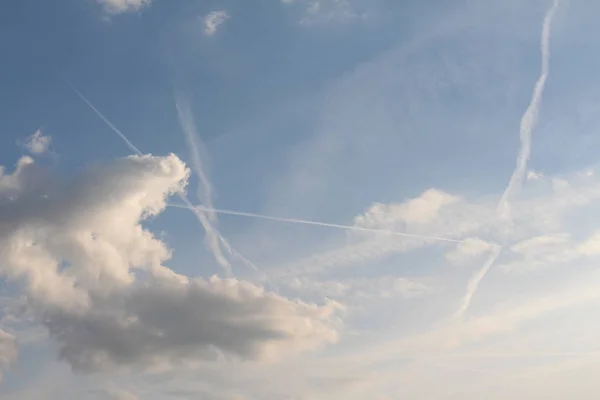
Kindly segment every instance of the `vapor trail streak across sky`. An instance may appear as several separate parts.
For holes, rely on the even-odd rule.
[[[459,243],[464,240],[416,234],[394,231],[359,227],[355,226],[314,221],[291,218],[287,218],[277,217],[253,213],[221,209],[210,209],[200,206],[194,206],[197,210],[205,212],[213,212],[218,214],[222,214],[246,217],[275,221],[279,222],[300,224],[332,228],[356,231],[378,233],[405,237]],[[190,206],[169,203],[168,206],[178,208],[186,209]]]

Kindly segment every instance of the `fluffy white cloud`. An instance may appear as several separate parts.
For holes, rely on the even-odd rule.
[[[116,14],[140,10],[141,8],[150,4],[152,0],[97,0],[105,9],[108,13]]]
[[[167,196],[185,190],[189,170],[175,155],[165,157],[133,156],[89,169],[71,182],[36,185],[47,173],[29,159],[23,159],[13,174],[0,176],[0,274],[22,286],[30,309],[60,346],[60,354],[75,370],[94,371],[123,367],[142,368],[165,368],[184,363],[224,356],[235,359],[258,360],[278,358],[281,354],[306,350],[337,339],[337,333],[329,324],[335,305],[318,306],[294,301],[265,291],[259,286],[235,279],[201,278],[189,279],[172,271],[163,264],[170,258],[170,249],[142,225],[144,220],[155,216],[165,209]]]
[[[51,142],[51,137],[43,134],[42,130],[38,129],[31,135],[27,139],[23,145],[27,151],[33,154],[40,154],[45,153],[49,149]]]
[[[210,36],[214,35],[217,31],[220,25],[221,25],[230,17],[226,10],[220,10],[218,11],[213,11],[209,13],[204,17],[203,21],[204,27],[204,31],[206,35]]]

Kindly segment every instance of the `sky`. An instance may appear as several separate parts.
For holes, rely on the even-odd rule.
[[[600,324],[596,318],[600,300],[600,172],[599,147],[600,64],[597,21],[600,4],[590,0],[255,0],[14,0],[1,5],[0,128],[0,398],[14,400],[75,398],[125,400],[207,399],[212,400],[595,399],[600,388]]]

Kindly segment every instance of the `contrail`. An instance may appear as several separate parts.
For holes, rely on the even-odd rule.
[[[142,156],[143,154],[126,136],[122,131],[121,131],[99,110],[78,90],[76,86],[67,79],[63,77],[62,78],[65,82],[86,105],[114,132],[118,135],[135,154]],[[184,204],[190,209],[207,232],[208,236],[208,229],[212,229],[210,223],[205,215],[196,209],[187,196],[183,193],[178,193],[178,195]],[[220,265],[229,265],[228,261],[220,254],[214,254],[215,257]],[[227,273],[231,274],[231,268],[225,268]]]
[[[110,128],[125,142],[128,147],[138,155],[143,155],[141,151],[113,124],[74,86],[70,81],[63,77],[63,79],[66,83],[75,93],[97,116],[101,118],[106,125]]]
[[[472,298],[477,290],[478,286],[489,271],[491,267],[498,257],[500,253],[501,249],[500,247],[494,247],[491,251],[490,257],[488,259],[481,269],[480,269],[472,276],[467,285],[467,289],[462,301],[462,303],[460,307],[455,314],[455,317],[459,317],[463,315],[470,305]]]
[[[525,175],[531,151],[531,137],[533,129],[537,125],[541,103],[546,81],[549,73],[550,44],[549,44],[552,20],[560,0],[554,0],[553,6],[549,9],[544,19],[541,38],[541,73],[535,85],[530,103],[522,117],[520,124],[520,134],[521,148],[517,160],[516,166],[508,184],[498,204],[498,211],[501,216],[506,216],[510,213],[508,201],[514,191],[519,189]]]
[[[190,150],[194,172],[198,175],[201,184],[197,191],[197,196],[201,203],[208,208],[213,208],[212,200],[213,196],[213,192],[212,185],[204,168],[201,155],[207,154],[205,148],[198,135],[193,113],[192,113],[189,102],[180,92],[176,92],[176,108],[179,122],[183,130],[186,142]],[[214,214],[208,214],[213,218]]]
[[[463,242],[464,240],[455,239],[440,237],[423,235],[397,231],[376,229],[347,225],[329,223],[291,218],[287,218],[277,217],[253,213],[230,210],[222,209],[211,209],[201,206],[194,206],[194,209],[205,212],[212,212],[218,214],[222,214],[240,216],[274,221],[299,224],[309,225],[356,231],[368,232],[385,234],[406,237],[457,243]],[[168,206],[176,208],[188,209],[190,207],[186,204],[184,205],[169,203]]]
[[[521,119],[520,126],[520,134],[521,148],[517,160],[516,166],[508,184],[497,206],[497,213],[500,218],[510,218],[510,209],[509,200],[514,191],[519,189],[525,175],[528,161],[530,157],[531,149],[531,138],[532,132],[538,121],[540,106],[545,85],[549,72],[550,46],[550,38],[552,21],[556,10],[559,4],[559,0],[554,0],[553,4],[546,14],[544,19],[541,36],[541,73],[535,85],[530,103],[527,108]],[[461,306],[454,316],[459,317],[463,315],[470,305],[471,301],[481,282],[489,271],[493,264],[500,254],[500,248],[497,247],[492,250],[492,254],[483,267],[475,273],[468,283],[466,291]]]
[[[179,122],[184,133],[185,138],[189,148],[192,160],[192,167],[199,179],[199,185],[196,192],[197,198],[205,208],[210,209],[214,208],[212,202],[213,194],[212,185],[202,162],[202,154],[206,152],[198,134],[194,118],[189,102],[180,92],[176,92],[176,108]],[[256,266],[233,248],[229,242],[223,237],[215,226],[217,223],[216,214],[212,212],[204,212],[201,222],[206,232],[207,244],[212,251],[219,264],[227,271],[231,274],[231,266],[228,260],[224,257],[221,246],[232,256],[238,258],[244,263],[253,269],[257,270]]]

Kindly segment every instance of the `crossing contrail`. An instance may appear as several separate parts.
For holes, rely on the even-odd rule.
[[[120,130],[98,109],[94,105],[78,88],[67,79],[61,76],[65,82],[74,92],[114,133],[116,133],[135,154],[142,156],[143,154],[127,137],[124,133]],[[208,217],[201,212],[198,208],[194,206],[187,196],[183,193],[178,193],[179,197],[188,209],[193,212],[197,219],[205,230],[207,235],[214,236],[215,231],[210,222]],[[226,271],[229,275],[233,275],[228,262],[220,252],[212,252],[217,261]],[[254,265],[238,253],[234,251],[230,244],[219,234],[219,239],[228,250],[233,254],[237,256],[248,265],[256,269]]]
[[[212,210],[202,206],[194,206],[194,209],[205,212],[212,212],[218,214],[222,214],[262,219],[280,222],[300,224],[340,229],[346,230],[377,233],[405,237],[432,240],[457,243],[463,242],[464,240],[424,235],[388,230],[367,228],[349,225],[337,224],[315,221],[292,218],[277,217],[254,213],[231,210],[213,208]],[[168,206],[176,208],[188,209],[189,205],[185,204],[185,205],[169,203]]]
[[[202,159],[206,152],[203,144],[198,134],[193,114],[188,99],[180,92],[176,92],[176,108],[179,122],[184,133],[185,139],[190,151],[192,162],[192,168],[199,180],[199,184],[196,193],[197,199],[208,209],[213,209],[213,193],[212,186]],[[217,261],[228,273],[232,273],[230,263],[223,254],[222,248],[232,256],[237,258],[256,271],[256,266],[233,248],[231,244],[225,239],[216,226],[218,222],[214,213],[210,212],[206,212],[201,221],[206,233],[206,242],[208,246],[212,251]]]
[[[504,218],[510,217],[510,209],[509,200],[514,191],[519,189],[525,175],[531,152],[531,138],[532,132],[538,122],[539,112],[546,81],[549,73],[550,45],[550,38],[552,21],[556,10],[559,4],[559,0],[554,0],[553,4],[546,14],[542,27],[540,51],[541,51],[541,73],[535,85],[530,103],[527,108],[521,119],[520,128],[520,136],[521,146],[516,165],[509,182],[497,206],[497,213],[499,217]],[[464,296],[460,307],[454,316],[459,317],[469,308],[471,301],[481,282],[485,277],[500,254],[499,248],[495,248],[484,266],[475,273],[468,283],[466,292]]]

